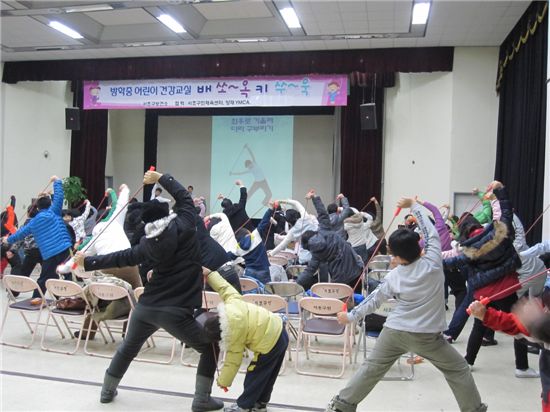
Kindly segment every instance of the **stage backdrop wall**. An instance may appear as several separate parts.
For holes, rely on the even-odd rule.
[[[169,171],[185,185],[194,185],[194,196],[204,195],[208,205],[212,205],[211,192],[212,116],[160,116],[158,136],[158,171]],[[316,188],[322,198],[328,201],[334,198],[332,161],[334,123],[334,116],[313,115],[311,116],[293,116],[293,142],[291,148],[293,174],[292,179],[292,191],[289,195],[305,204],[304,195],[310,187]],[[249,183],[250,177],[242,176],[229,177],[230,181],[221,192],[234,201],[238,201],[238,190],[232,182],[238,178]],[[241,156],[241,160],[235,168],[236,172],[243,169],[243,163],[246,156]],[[229,169],[235,161],[233,157],[227,160]],[[259,207],[251,207],[248,214],[253,214]],[[280,159],[281,166],[285,165],[285,159]],[[219,211],[218,201],[214,210]],[[256,217],[262,217],[259,213]]]

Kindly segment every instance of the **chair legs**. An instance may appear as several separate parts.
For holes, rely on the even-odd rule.
[[[31,342],[27,345],[18,344],[4,341],[3,338],[0,342],[0,344],[7,346],[17,347],[21,348],[26,349],[30,348],[33,344],[37,333],[40,322],[42,311],[42,307],[35,312],[38,312],[36,320],[32,328],[30,323],[22,311],[18,311],[21,315],[30,331],[31,335]],[[10,311],[9,302],[6,306],[4,316],[2,321],[2,325],[0,327],[0,340],[3,335],[5,325],[7,318],[8,312]]]

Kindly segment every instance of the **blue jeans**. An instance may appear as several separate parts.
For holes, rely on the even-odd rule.
[[[271,282],[271,277],[269,271],[269,269],[267,272],[263,271],[258,271],[247,268],[245,268],[244,275],[244,276],[253,278],[258,281],[264,284]]]
[[[466,311],[466,310],[473,301],[474,299],[473,295],[473,291],[468,289],[466,295],[462,301],[460,305],[455,311],[447,329],[444,334],[453,338],[453,340],[456,340],[460,334],[468,320],[469,316]]]

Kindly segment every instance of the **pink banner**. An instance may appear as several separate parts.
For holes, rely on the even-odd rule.
[[[174,108],[234,107],[261,106],[267,107],[286,106],[347,106],[347,75],[312,75],[310,76],[264,77],[230,78],[139,80],[119,81],[84,81],[84,109],[127,109]]]

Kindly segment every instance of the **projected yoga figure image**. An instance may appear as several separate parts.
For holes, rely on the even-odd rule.
[[[236,175],[253,174],[254,181],[251,186],[248,192],[248,199],[252,198],[256,191],[261,188],[265,195],[262,204],[267,207],[272,197],[272,192],[268,183],[266,179],[263,171],[257,163],[254,155],[248,144],[245,144],[244,147],[248,152],[252,160],[249,159],[245,160],[244,165],[246,168],[246,170],[240,172],[236,172],[230,171],[229,175]]]

